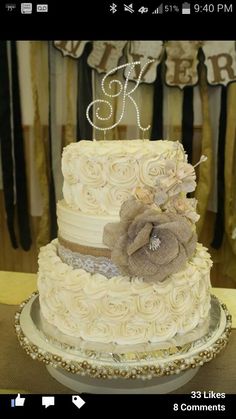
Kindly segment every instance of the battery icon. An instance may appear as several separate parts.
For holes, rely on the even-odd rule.
[[[184,2],[182,5],[182,14],[190,14],[191,12],[190,7],[190,3]]]

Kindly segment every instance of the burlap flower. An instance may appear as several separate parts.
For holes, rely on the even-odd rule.
[[[142,277],[148,282],[162,281],[170,275],[181,270],[185,265],[186,261],[192,256],[195,250],[197,240],[196,233],[192,230],[191,225],[186,218],[178,214],[168,213],[160,213],[133,197],[122,204],[120,212],[120,223],[108,223],[104,228],[103,241],[111,250],[111,259],[119,268],[124,275]]]

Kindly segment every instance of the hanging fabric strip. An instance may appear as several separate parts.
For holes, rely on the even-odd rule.
[[[18,247],[14,228],[14,177],[13,172],[14,170],[12,144],[11,119],[10,97],[9,78],[9,70],[7,52],[7,41],[0,41],[0,63],[1,67],[0,76],[0,140],[2,164],[2,171],[4,194],[5,206],[7,221],[7,225],[12,245],[15,249]]]
[[[38,41],[31,41],[31,63],[32,85],[33,92],[34,114],[34,125],[35,151],[35,163],[37,170],[41,194],[42,196],[42,202],[43,212],[40,220],[38,236],[37,237],[37,248],[38,248],[48,243],[50,239],[50,233],[49,228],[50,224],[49,207],[49,190],[47,172],[47,159],[44,141],[44,133],[41,121],[41,116],[40,112],[41,108],[40,103],[40,93],[43,94],[42,89],[46,96],[46,89],[48,89],[47,76],[48,67],[47,62],[48,55],[46,50],[45,52],[45,45]],[[46,105],[44,100],[44,106],[48,107],[48,101]]]
[[[48,109],[49,113],[48,115],[49,133],[49,140],[48,144],[49,152],[49,166],[48,170],[49,186],[49,202],[50,224],[50,238],[51,240],[57,237],[57,223],[56,210],[55,189],[53,172],[52,165],[53,165],[52,156],[53,143],[57,142],[56,128],[57,128],[56,118],[56,114],[55,77],[55,62],[54,58],[51,53],[51,51],[53,48],[52,41],[49,41],[48,50],[48,71],[49,77],[48,76],[49,105]]]
[[[55,200],[57,201],[63,198],[62,190],[63,178],[61,168],[62,140],[62,128],[65,122],[65,114],[67,99],[65,88],[65,80],[64,76],[66,65],[66,61],[58,51],[53,47],[53,43],[49,41],[50,83],[50,110],[50,119],[49,121],[51,133],[51,149],[52,169],[55,191]]]
[[[11,41],[11,63],[12,85],[12,100],[13,122],[14,151],[15,171],[16,195],[16,204],[18,223],[19,236],[21,245],[24,250],[29,250],[32,243],[30,229],[30,221],[28,207],[27,181],[26,174],[26,165],[24,151],[24,142],[22,126],[19,80],[18,69],[18,62],[16,41]]]
[[[235,113],[236,106],[236,83],[232,83],[228,86],[227,101],[227,127],[226,131],[225,154],[225,160],[228,164],[225,164],[225,229],[231,246],[235,255],[236,253],[236,111]]]
[[[200,91],[202,107],[202,133],[201,154],[207,156],[207,160],[199,166],[199,174],[197,186],[195,193],[195,197],[198,201],[197,209],[199,214],[200,214],[200,218],[196,226],[198,235],[200,234],[204,224],[211,188],[212,182],[212,135],[210,118],[208,88],[206,80],[206,71],[205,66],[201,62],[200,69],[200,77],[199,75],[200,83]]]
[[[221,100],[221,86],[215,86],[213,87],[209,87],[209,99],[210,115],[212,130],[212,156],[213,160],[212,175],[212,187],[209,199],[208,210],[212,212],[217,213],[218,204],[217,199],[218,199],[217,192],[217,171],[218,151],[219,129],[220,110]]]
[[[222,274],[226,275],[232,279],[236,279],[236,200],[236,111],[235,113],[236,105],[236,83],[232,83],[228,85],[227,92],[227,123],[225,143],[225,231],[226,233],[221,247],[217,252],[222,261]]]
[[[150,139],[153,140],[159,140],[163,138],[163,91],[162,70],[162,64],[158,64],[160,65],[157,68],[157,75],[156,80],[154,84],[154,88],[153,109],[152,130]]]
[[[1,149],[1,145],[0,148],[0,190],[4,189],[3,188],[3,182],[2,175],[3,177],[2,172],[2,164]]]
[[[84,140],[92,139],[92,127],[86,117],[86,110],[88,106],[92,100],[92,71],[88,64],[87,65],[87,60],[93,45],[87,44],[84,51],[83,55],[79,58],[78,63],[78,79],[77,102],[77,141]]]
[[[193,99],[193,87],[191,86],[186,86],[183,91],[183,101],[182,124],[182,143],[185,150],[188,156],[188,163],[192,163],[193,140],[193,126],[194,122]]]
[[[75,128],[76,102],[75,89],[77,74],[77,62],[69,57],[66,60],[66,94],[67,98],[66,117],[65,135],[64,144],[65,146],[69,144],[74,141],[76,137]],[[76,90],[77,92],[77,85]]]
[[[224,179],[225,163],[225,148],[226,126],[227,104],[227,86],[222,86],[221,97],[221,106],[219,126],[219,131],[218,154],[218,162],[217,185],[218,207],[215,221],[214,232],[214,236],[211,245],[213,248],[218,249],[221,247],[224,235],[224,213],[225,191],[225,183]]]
[[[183,99],[183,90],[176,87],[168,87],[165,83],[163,86],[163,138],[169,139],[169,140],[182,142],[182,121]]]

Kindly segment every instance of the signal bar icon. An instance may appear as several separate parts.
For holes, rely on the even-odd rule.
[[[127,11],[131,13],[134,13],[133,4],[133,3],[129,5],[124,4],[124,11]]]
[[[152,13],[153,14],[162,14],[163,12],[163,4],[160,5],[160,6],[155,9]]]

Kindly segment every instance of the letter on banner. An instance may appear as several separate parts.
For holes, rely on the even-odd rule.
[[[140,73],[141,68],[150,60],[155,60],[154,62],[150,62],[146,67],[142,74],[141,81],[148,83],[154,82],[156,78],[156,69],[160,61],[163,50],[163,41],[132,41],[128,44],[130,44],[130,49],[127,55],[129,63],[140,61],[140,64],[134,67],[134,71],[130,74],[129,79],[132,80],[137,80]],[[125,77],[127,77],[129,69],[128,66],[125,71]]]
[[[204,41],[203,49],[205,56],[205,64],[207,68],[207,77],[208,83],[212,85],[219,84],[226,85],[230,82],[236,79],[236,62],[235,41]]]
[[[197,58],[200,41],[168,41],[166,45],[166,51],[167,55],[166,64],[167,69],[166,74],[166,81],[167,85],[172,86],[177,86],[182,89],[186,86],[191,86],[195,85],[198,81],[198,77],[197,68],[198,62]]]
[[[54,41],[54,46],[62,52],[63,56],[70,56],[74,58],[79,58],[82,54],[84,50],[85,44],[91,41],[65,41],[61,40],[63,41]]]
[[[119,60],[123,53],[123,49],[127,41],[93,41],[93,49],[91,53],[88,58],[88,63],[91,67],[96,69],[100,73],[108,72],[117,66]]]

